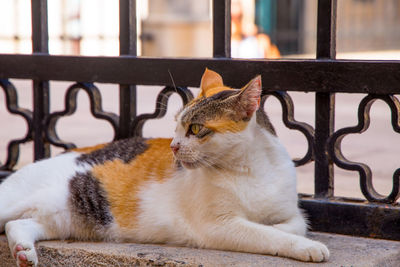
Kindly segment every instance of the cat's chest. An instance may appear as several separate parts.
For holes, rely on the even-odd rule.
[[[190,229],[193,225],[200,224],[204,224],[209,221],[226,216],[227,214],[243,216],[252,221],[262,223],[273,224],[283,220],[282,215],[287,208],[283,203],[288,203],[286,194],[282,186],[267,179],[248,176],[234,176],[227,174],[222,175],[221,173],[202,177],[203,173],[195,172],[190,172],[175,177],[167,182],[161,183],[151,183],[140,195],[140,205],[142,225],[149,226],[154,230],[154,222],[156,221],[158,226],[166,227],[172,231],[179,224],[181,228]]]
[[[227,202],[227,209],[231,208],[240,213],[242,213],[249,219],[253,221],[262,222],[269,221],[273,222],[280,219],[279,216],[283,207],[281,203],[286,199],[285,192],[278,184],[273,184],[267,179],[248,176],[239,176],[231,178],[230,180],[221,181],[223,182],[219,184],[220,189],[219,194],[219,198],[223,198],[225,194],[231,200]],[[218,195],[216,200],[218,202]]]

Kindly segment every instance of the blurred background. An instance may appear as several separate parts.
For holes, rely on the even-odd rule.
[[[144,56],[199,57],[208,57],[212,55],[211,0],[141,0],[137,2],[138,32],[138,54]],[[272,43],[278,47],[281,57],[302,57],[311,58],[315,57],[317,6],[317,0],[232,0],[232,17],[234,24],[232,31],[232,37],[266,34]],[[51,54],[78,55],[96,56],[101,55],[119,55],[118,37],[119,33],[118,0],[49,0],[48,4],[49,26],[49,49]],[[348,52],[361,52],[380,51],[374,55],[355,55],[361,58],[382,58],[399,49],[400,35],[400,2],[396,0],[338,0],[337,33],[337,47],[338,57],[355,57]],[[0,19],[0,52],[5,53],[31,53],[30,0],[0,0],[0,8],[2,12]],[[241,56],[233,49],[233,56]]]
[[[317,0],[232,0],[232,58],[306,59],[315,58],[316,48]],[[156,57],[212,57],[212,5],[210,0],[137,0],[138,55]],[[57,55],[119,56],[119,0],[48,0],[49,54]],[[338,0],[337,25],[337,59],[371,59],[400,60],[400,0]],[[392,175],[395,169],[399,167],[400,136],[393,131],[390,122],[390,110],[385,103],[377,100],[371,108],[371,127],[363,134],[349,135],[343,139],[342,151],[349,160],[366,163],[371,167],[374,177],[373,184],[380,193],[387,194],[391,191]],[[32,53],[30,0],[0,0],[0,53]],[[66,141],[73,142],[79,146],[85,146],[112,141],[113,130],[106,122],[94,119],[89,113],[89,100],[85,93],[80,92],[78,98],[78,111],[71,116],[60,119],[57,128],[59,136]],[[270,96],[264,107],[277,129],[279,135],[293,157],[302,157],[307,150],[306,138],[298,132],[286,129],[282,124],[280,103]],[[10,140],[25,136],[26,126],[24,120],[9,113],[6,108],[4,92],[0,89],[0,120],[4,126],[0,131],[0,161],[4,163],[7,153],[7,145]],[[365,95],[357,94],[336,94],[336,129],[356,125],[358,104]],[[169,111],[163,119],[150,121],[145,124],[144,135],[150,137],[162,136],[169,137],[173,135],[174,125],[173,116],[182,104],[178,96],[172,96],[169,102]],[[358,174],[335,167],[335,194],[341,196],[362,197],[359,187]],[[314,125],[314,93],[289,92],[295,104],[295,119]],[[156,95],[163,88],[152,86],[138,86],[138,114],[154,112]],[[104,110],[118,114],[119,110],[118,84],[96,84],[102,93]],[[50,81],[51,112],[64,110],[64,92],[73,83]],[[19,106],[32,110],[32,81],[11,79],[19,93]],[[313,163],[297,168],[299,179],[299,192],[313,193]],[[18,168],[32,161],[32,143],[22,145]],[[52,154],[61,153],[61,149],[52,147]],[[198,88],[190,88],[196,96]]]

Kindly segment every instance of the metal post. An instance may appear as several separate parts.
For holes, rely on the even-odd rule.
[[[231,0],[214,0],[213,3],[213,57],[225,57],[227,58],[231,56]]]
[[[44,122],[46,117],[49,113],[49,82],[41,80],[33,80],[33,131],[34,153],[34,160],[45,158],[50,156],[50,145],[45,139],[45,129]],[[48,54],[48,30],[47,7],[47,0],[31,0],[32,26],[32,43],[33,53],[43,53]]]
[[[126,55],[137,56],[137,44],[136,15],[136,0],[120,0],[120,7],[119,11],[120,15],[120,55]],[[136,85],[128,85],[120,84],[120,126],[117,138],[120,139],[129,137],[129,133],[132,126],[133,119],[136,117]]]
[[[316,92],[315,141],[314,140],[315,161],[315,197],[329,197],[333,196],[334,188],[334,177],[333,164],[328,154],[327,145],[328,139],[334,130],[335,110],[335,93],[324,93]],[[336,14],[337,0],[319,0],[318,5],[317,45],[317,59],[335,59],[336,55]]]

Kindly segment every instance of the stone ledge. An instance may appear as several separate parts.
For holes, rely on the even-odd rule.
[[[400,266],[400,242],[365,238],[361,238],[313,232],[309,234],[310,238],[323,242],[329,247],[331,254],[330,262],[317,264],[303,263],[298,261],[277,257],[252,254],[190,248],[159,245],[100,243],[61,241],[44,241],[37,244],[40,266],[114,266],[201,266],[205,267],[224,266],[313,266],[343,266],[347,267],[354,266],[377,266],[381,267]],[[5,235],[0,235],[0,267],[16,266],[9,251]]]

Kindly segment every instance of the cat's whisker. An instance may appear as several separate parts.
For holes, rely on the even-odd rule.
[[[157,101],[156,104],[161,106],[163,108],[167,109],[168,108],[168,104],[167,104]]]
[[[166,98],[168,98],[170,97],[166,94],[161,92],[158,94]]]
[[[174,80],[172,75],[169,69],[168,68],[168,72],[172,81],[174,88],[176,92],[177,93],[178,93]]]

